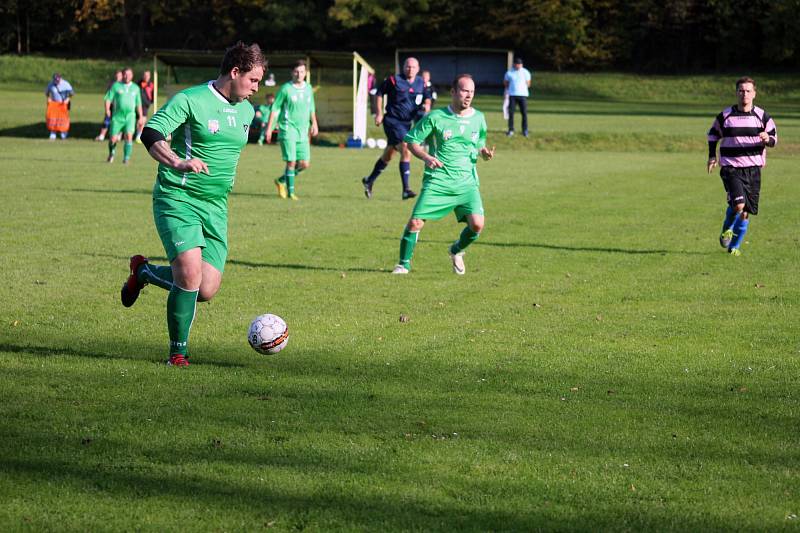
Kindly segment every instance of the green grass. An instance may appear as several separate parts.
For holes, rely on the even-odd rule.
[[[298,179],[299,203],[280,201],[271,182],[281,169],[278,147],[246,147],[230,204],[230,253],[222,289],[214,302],[200,305],[191,338],[193,365],[187,371],[166,368],[165,292],[149,286],[132,310],[120,307],[117,296],[132,252],[164,261],[149,209],[155,165],[137,144],[131,166],[105,164],[105,145],[89,141],[100,118],[99,95],[76,98],[74,120],[87,130],[68,142],[49,143],[38,130],[44,98],[6,89],[0,93],[0,200],[3,206],[0,309],[0,521],[3,530],[480,530],[797,530],[800,511],[800,467],[797,382],[800,372],[797,201],[798,108],[789,101],[767,107],[777,119],[781,140],[764,172],[761,206],[740,259],[727,256],[716,244],[725,198],[718,177],[705,174],[704,133],[725,101],[687,103],[690,111],[655,102],[564,99],[533,102],[533,139],[505,138],[496,99],[483,98],[498,158],[479,167],[488,223],[480,240],[468,251],[466,277],[452,275],[445,248],[461,230],[452,218],[427,224],[409,277],[391,277],[401,231],[412,205],[401,201],[394,163],[378,181],[374,200],[364,200],[359,183],[379,152],[316,147],[311,169]],[[246,345],[248,321],[264,311],[284,316],[292,331],[287,349],[273,357],[259,356]],[[669,149],[658,144],[667,138],[685,139]],[[413,183],[418,187],[421,165],[413,162]]]

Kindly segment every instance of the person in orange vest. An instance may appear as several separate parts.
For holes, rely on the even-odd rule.
[[[48,85],[45,92],[47,99],[46,124],[49,131],[49,140],[54,141],[60,133],[61,139],[67,139],[69,128],[69,116],[70,102],[74,92],[72,86],[67,80],[63,79],[59,73],[54,73],[51,81]]]

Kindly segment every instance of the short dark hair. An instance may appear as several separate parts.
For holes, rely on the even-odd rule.
[[[237,43],[227,49],[220,67],[220,74],[227,74],[231,72],[233,68],[237,68],[242,72],[248,72],[258,66],[266,67],[267,61],[262,52],[258,44],[255,43],[248,45],[239,40]]]
[[[747,76],[743,76],[736,81],[736,89],[738,90],[740,85],[746,83],[750,83],[753,85],[754,91],[756,88],[756,84],[754,80],[751,77]]]
[[[307,62],[303,59],[297,59],[292,65],[292,70],[293,70],[301,66],[306,67],[307,67]]]
[[[521,57],[515,57],[513,61],[514,64],[523,64],[523,61]]]
[[[458,84],[460,80],[466,78],[474,81],[472,75],[468,73],[462,73],[457,75],[456,75],[452,83],[452,89],[458,89]]]

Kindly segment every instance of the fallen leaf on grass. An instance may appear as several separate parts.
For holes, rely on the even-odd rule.
[[[571,387],[570,390],[572,392],[576,392],[580,389],[577,387]]]
[[[399,321],[402,323],[406,323],[410,321],[410,317],[408,315],[402,314],[401,314],[399,318]]]
[[[755,288],[765,288],[765,285],[764,285],[760,283],[756,283],[755,286]]]

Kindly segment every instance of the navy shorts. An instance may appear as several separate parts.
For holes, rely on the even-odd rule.
[[[720,175],[727,194],[727,201],[732,208],[741,203],[745,204],[744,210],[748,213],[755,215],[758,213],[758,205],[760,193],[761,179],[761,167],[741,167],[723,166],[720,170]]]
[[[395,146],[402,142],[405,136],[411,128],[411,121],[406,122],[389,117],[384,117],[383,123],[383,128],[387,138],[387,144],[390,146]]]

